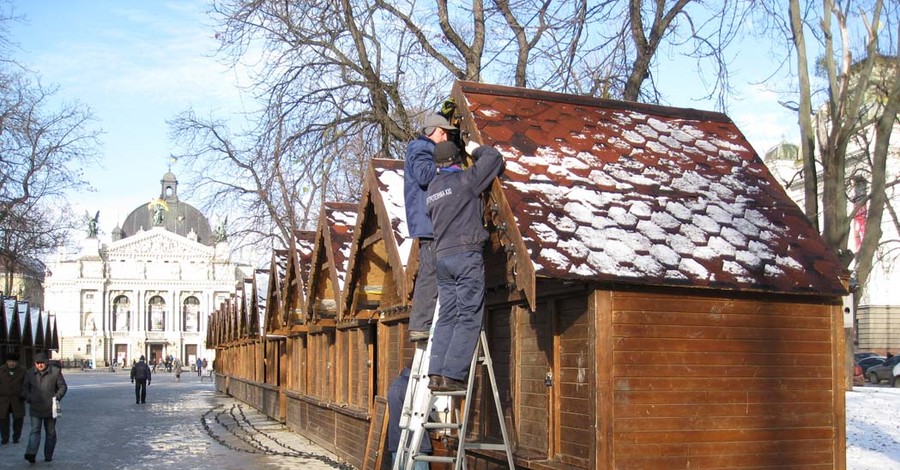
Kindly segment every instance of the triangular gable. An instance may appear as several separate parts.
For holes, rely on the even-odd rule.
[[[344,312],[342,306],[344,285],[357,216],[358,204],[346,203],[326,202],[320,214],[308,280],[307,310],[313,322],[318,322],[323,319],[337,320]]]
[[[34,344],[33,328],[31,322],[31,315],[28,302],[24,301],[22,302],[17,302],[18,318],[21,329],[20,336],[22,346],[33,346]]]
[[[387,306],[394,307],[405,303],[408,289],[405,266],[413,243],[407,232],[403,202],[403,162],[399,160],[372,159],[367,171],[360,203],[347,270],[348,274],[343,296],[344,310],[350,315],[355,315],[362,310],[372,311]],[[382,304],[386,300],[388,305]]]
[[[296,231],[288,252],[287,263],[282,289],[283,315],[283,324],[289,328],[295,325],[302,325],[305,321],[305,281],[308,275],[310,267],[310,262],[313,252],[315,235],[315,231]]]
[[[250,338],[256,338],[260,336],[260,330],[261,318],[264,317],[266,308],[266,296],[264,291],[259,288],[261,282],[263,286],[268,286],[269,273],[263,270],[256,270],[253,277],[252,292],[252,300],[249,321]]]
[[[9,333],[12,319],[13,315],[8,315],[6,307],[6,300],[4,296],[0,296],[0,343],[5,344],[9,342]]]
[[[8,327],[8,342],[11,344],[21,344],[22,338],[21,334],[22,328],[18,313],[16,297],[8,297],[3,299],[4,309],[7,315]]]
[[[43,316],[40,308],[34,307],[30,307],[30,313],[32,325],[33,346],[37,348],[45,348],[44,339],[44,333]]]
[[[281,312],[283,308],[282,299],[282,284],[287,267],[288,250],[273,250],[267,292],[265,328],[265,333],[273,333],[283,328]]]
[[[52,327],[53,317],[47,313],[44,316],[44,339],[45,349],[52,349]]]
[[[493,191],[496,225],[502,224],[517,262],[517,287],[524,289],[534,308],[534,278],[626,282],[655,285],[703,287],[787,293],[844,294],[841,265],[796,204],[786,194],[732,121],[723,114],[457,81],[452,95],[461,106],[463,131],[477,141],[497,147],[507,165]]]
[[[255,300],[254,297],[255,293],[252,278],[245,278],[243,281],[243,289],[241,295],[240,329],[242,338],[248,338],[251,336],[250,323],[251,310],[253,310],[252,306]]]
[[[51,321],[51,334],[50,336],[51,340],[48,349],[58,351],[60,347],[59,342],[57,320],[54,314]]]

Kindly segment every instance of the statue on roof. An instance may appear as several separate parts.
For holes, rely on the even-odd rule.
[[[88,211],[85,211],[85,220],[87,224],[87,232],[88,238],[96,238],[98,234],[99,214],[99,209],[93,218],[91,218]]]
[[[152,213],[153,223],[156,227],[162,225],[164,220],[164,212],[168,210],[167,204],[164,200],[160,199],[152,200],[148,205],[148,210]]]
[[[223,221],[220,222],[216,228],[214,234],[214,236],[216,243],[226,242],[227,238],[227,232],[226,227],[228,218],[226,216]]]

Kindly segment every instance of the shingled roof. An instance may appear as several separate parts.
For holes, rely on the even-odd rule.
[[[475,139],[500,149],[507,165],[499,183],[537,277],[746,290],[783,293],[839,295],[846,293],[839,277],[843,271],[838,260],[794,202],[785,193],[734,123],[723,114],[457,81],[454,92],[462,114],[463,128]]]

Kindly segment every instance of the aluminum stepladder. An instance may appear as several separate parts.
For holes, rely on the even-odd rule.
[[[429,379],[427,373],[430,360],[431,336],[425,345],[418,343],[414,358],[400,422],[401,435],[393,470],[412,470],[416,461],[452,464],[455,470],[467,469],[465,454],[467,449],[478,449],[504,451],[510,469],[514,468],[512,453],[493,368],[486,335],[482,328],[471,362],[466,390],[455,392],[441,392],[428,389]],[[471,405],[470,395],[473,390],[478,363],[482,365],[487,373],[492,389],[494,404],[498,419],[503,441],[499,443],[466,441],[466,436]],[[444,456],[435,456],[419,453],[421,442],[427,435],[427,430],[457,431],[458,444],[454,455]],[[463,410],[455,422],[452,418],[447,422],[428,422],[431,409],[436,400],[442,397],[450,397],[448,417],[454,417],[452,398],[464,399]],[[432,325],[437,323],[437,310]]]

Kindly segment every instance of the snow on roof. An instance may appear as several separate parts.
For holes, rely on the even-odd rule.
[[[405,266],[413,245],[413,239],[409,235],[406,220],[403,179],[403,160],[373,160],[373,166],[387,214],[390,220],[401,260]]]
[[[325,218],[330,234],[332,246],[330,247],[333,253],[338,283],[336,288],[339,293],[343,288],[346,277],[357,217],[358,205],[345,203],[325,203]]]
[[[735,125],[724,114],[620,102],[514,88],[458,82],[467,107],[484,143],[496,146],[507,163],[500,182],[538,277],[544,277],[798,293],[843,294],[840,263],[794,202],[790,200]]]

